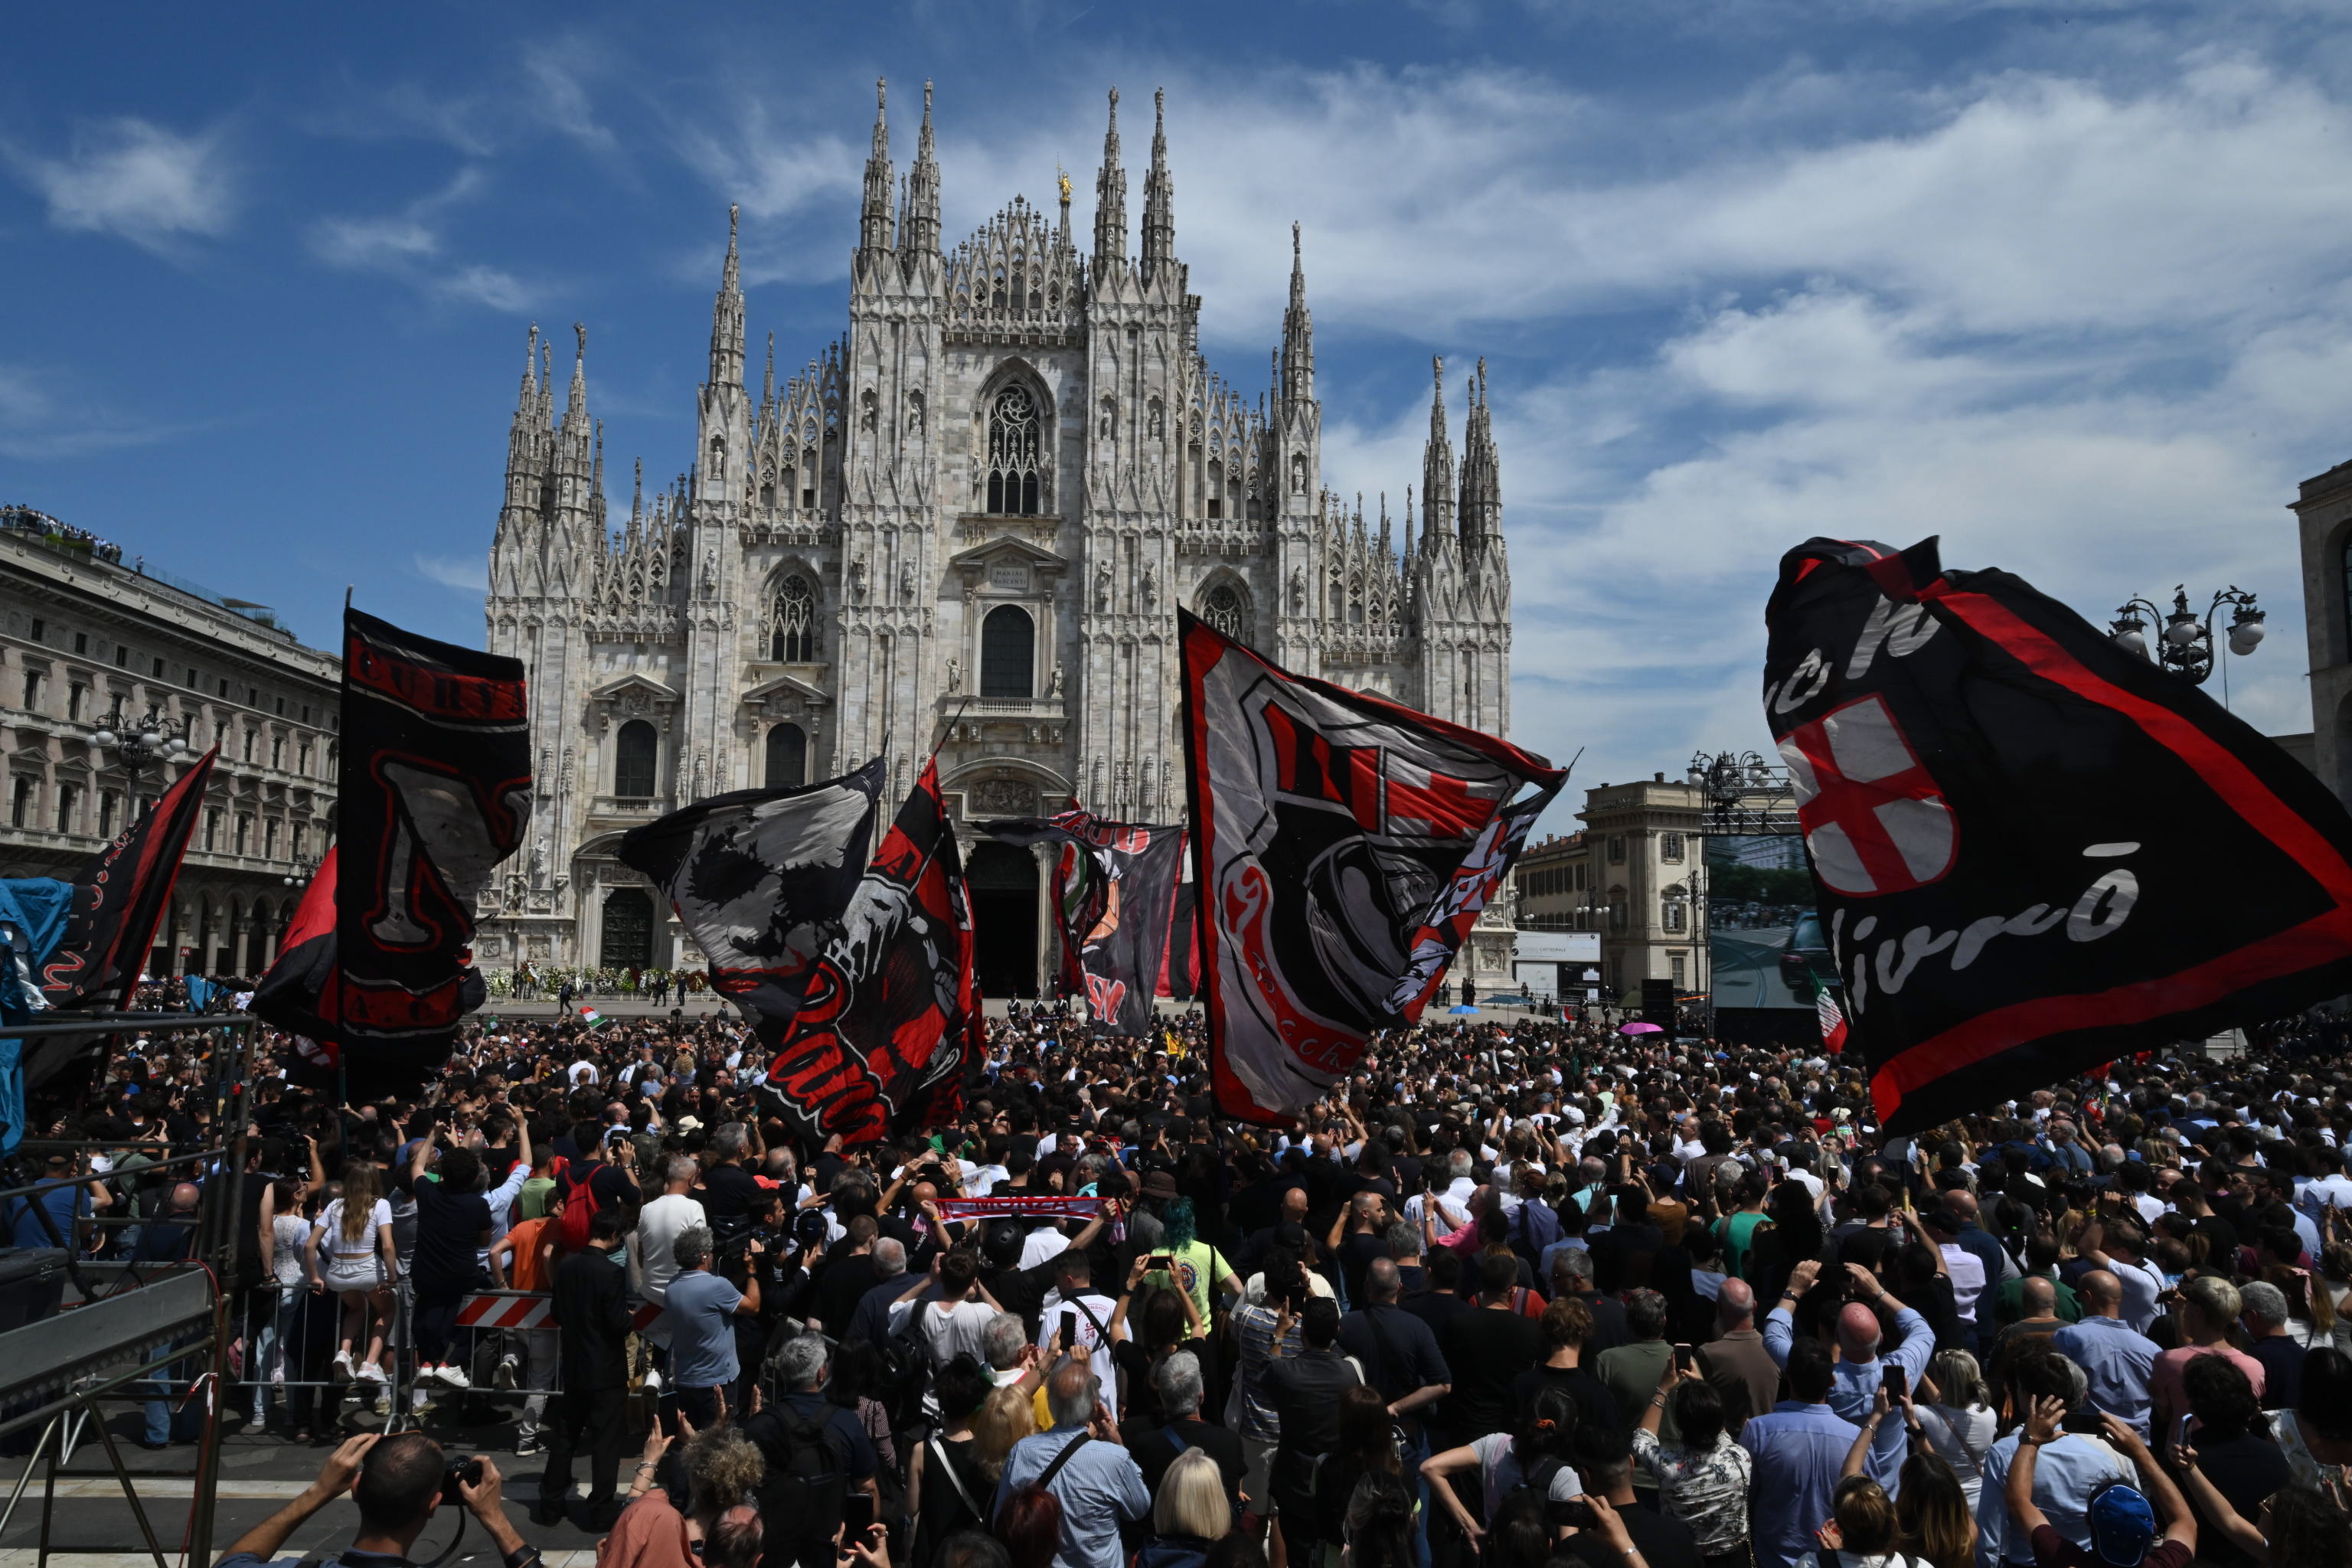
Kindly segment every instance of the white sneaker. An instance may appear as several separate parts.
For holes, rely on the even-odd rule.
[[[440,1382],[452,1388],[463,1390],[471,1388],[470,1379],[460,1367],[445,1363],[436,1370]]]
[[[355,1372],[352,1353],[349,1350],[338,1351],[330,1370],[331,1381],[337,1384],[348,1384],[355,1377]]]
[[[389,1380],[382,1367],[374,1361],[361,1363],[356,1370],[355,1376],[361,1381],[389,1386]]]
[[[517,1388],[520,1383],[520,1369],[517,1358],[508,1355],[500,1360],[494,1373],[494,1385],[500,1390],[511,1390]]]
[[[657,1394],[663,1386],[661,1375],[656,1369],[649,1367],[644,1375],[642,1382],[643,1391],[650,1394]]]

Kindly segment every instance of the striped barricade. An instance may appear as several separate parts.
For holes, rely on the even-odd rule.
[[[487,1291],[469,1295],[462,1300],[457,1320],[457,1326],[481,1329],[536,1329],[555,1327],[551,1293],[541,1292]],[[641,1333],[662,1315],[662,1307],[646,1302],[633,1309],[632,1329]]]

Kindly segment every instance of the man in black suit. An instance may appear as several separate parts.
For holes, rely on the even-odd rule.
[[[1238,1521],[1242,1507],[1241,1489],[1247,1462],[1241,1437],[1228,1429],[1201,1421],[1199,1412],[1202,1397],[1202,1373],[1198,1357],[1190,1351],[1178,1351],[1165,1357],[1152,1372],[1152,1384],[1169,1417],[1162,1426],[1147,1427],[1139,1418],[1123,1423],[1120,1435],[1143,1474],[1147,1487],[1156,1496],[1166,1471],[1184,1450],[1194,1447],[1207,1453],[1218,1467],[1234,1517]]]

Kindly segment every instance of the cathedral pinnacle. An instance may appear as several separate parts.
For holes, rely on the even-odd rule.
[[[1433,399],[1430,419],[1430,432],[1424,449],[1422,539],[1424,548],[1431,548],[1452,534],[1454,489],[1454,463],[1443,395],[1444,356],[1433,356]]]
[[[1293,223],[1294,258],[1290,284],[1290,302],[1285,316],[1284,340],[1280,363],[1283,395],[1286,402],[1301,403],[1314,398],[1311,314],[1307,307],[1300,225]]]
[[[1466,419],[1458,519],[1465,549],[1475,550],[1500,538],[1499,461],[1492,437],[1491,417],[1487,404],[1485,362],[1480,358],[1475,374],[1469,382],[1470,403]]]
[[[574,371],[571,384],[565,424],[568,431],[578,422],[578,434],[586,432],[586,395],[584,368],[586,331],[583,323],[575,321],[574,327],[577,342]]]
[[[906,216],[900,235],[905,249],[915,254],[935,253],[940,248],[940,173],[936,160],[932,116],[933,85],[928,79],[924,85],[924,105],[917,156],[906,186]]]
[[[866,168],[860,225],[860,247],[866,250],[888,250],[892,244],[891,198],[896,183],[890,161],[886,115],[887,94],[885,79],[877,79],[877,112],[871,149]]]
[[[1127,228],[1126,178],[1120,161],[1120,148],[1117,125],[1118,89],[1109,89],[1109,114],[1102,163],[1097,177],[1097,207],[1095,219],[1094,264],[1098,273],[1110,265],[1123,265],[1126,258]]]
[[[738,241],[740,206],[730,205],[730,235],[720,286],[715,300],[709,358],[709,383],[713,385],[741,385],[744,367],[745,304],[740,288]]]
[[[1167,147],[1164,125],[1164,89],[1155,90],[1155,119],[1150,167],[1146,182],[1141,247],[1141,273],[1147,283],[1173,260],[1172,180],[1167,163]]]
[[[774,334],[772,330],[767,335],[766,356],[761,407],[763,415],[773,408],[774,401]]]
[[[526,361],[517,411],[518,420],[527,416],[536,404],[539,391],[536,380],[540,339],[539,331],[534,321],[530,327],[527,342]]]

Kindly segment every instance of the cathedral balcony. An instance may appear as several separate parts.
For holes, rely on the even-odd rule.
[[[963,697],[951,695],[941,699],[941,711],[950,715],[961,713],[967,722],[998,720],[1025,723],[1061,722],[1065,716],[1065,700],[1059,695],[1030,699]]]
[[[670,796],[633,796],[600,795],[592,798],[591,816],[649,820],[667,814],[673,808]]]
[[[1024,515],[976,512],[966,512],[958,515],[956,527],[961,537],[983,540],[1002,536],[1027,538],[1041,543],[1050,543],[1065,520],[1058,514]]]

